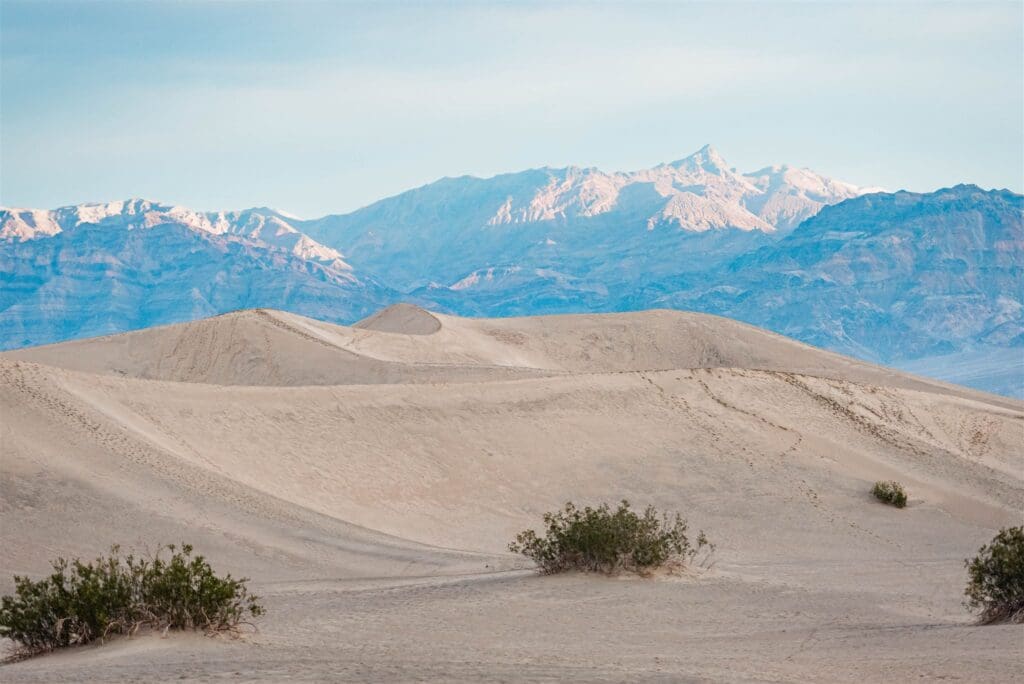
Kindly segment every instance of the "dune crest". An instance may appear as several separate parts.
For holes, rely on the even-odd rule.
[[[839,380],[944,393],[1015,408],[1020,402],[870,364],[816,348],[753,326],[717,316],[676,310],[654,310],[626,313],[560,315],[491,319],[476,319],[433,313],[411,304],[393,305],[352,326],[336,325],[269,308],[244,310],[195,321],[0,353],[0,359],[22,360],[79,371],[145,379],[228,385],[279,386],[446,383],[587,373],[629,372],[688,368],[736,368],[790,372]]]
[[[441,322],[429,312],[415,305],[399,303],[391,306],[356,323],[353,327],[392,333],[412,335],[430,335],[441,329]]]

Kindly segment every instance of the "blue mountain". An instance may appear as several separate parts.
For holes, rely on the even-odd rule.
[[[353,213],[303,221],[265,208],[234,212],[202,212],[140,200],[42,210],[0,209],[0,350],[194,319],[241,308],[273,307],[337,323],[350,323],[388,304],[403,300],[463,315],[496,316],[675,308],[715,313],[752,323],[824,348],[1014,396],[1024,394],[1024,197],[1010,192],[963,185],[930,193],[876,192],[782,165],[744,174],[732,169],[712,147],[681,160],[638,172],[605,173],[595,169],[540,169],[486,179],[450,178],[381,201]]]

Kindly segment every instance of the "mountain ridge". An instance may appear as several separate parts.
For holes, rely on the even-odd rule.
[[[189,320],[249,307],[276,308],[341,324],[352,323],[386,305],[404,300],[463,316],[497,316],[638,310],[659,307],[714,313],[761,326],[820,347],[887,364],[922,363],[928,358],[970,353],[974,369],[983,350],[1024,346],[1024,234],[1021,195],[964,184],[927,193],[863,193],[830,203],[853,186],[783,164],[740,175],[709,145],[691,156],[637,172],[606,173],[594,168],[535,169],[488,178],[448,178],[384,199],[349,214],[301,220],[269,208],[208,212],[142,199],[68,206],[54,210],[0,209],[0,348],[13,348]],[[971,386],[1008,391],[1005,372],[995,385],[971,374]],[[812,214],[795,226],[786,223],[803,212]],[[1024,396],[1023,381],[1008,394]],[[733,212],[745,220],[719,220]]]

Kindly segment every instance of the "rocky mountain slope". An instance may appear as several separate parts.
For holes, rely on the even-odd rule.
[[[669,293],[659,299],[664,304],[724,314],[781,332],[816,345],[883,362],[896,362],[987,347],[1019,347],[1024,358],[1024,197],[1007,191],[984,191],[975,186],[963,185],[926,194],[905,192],[872,194],[828,207],[775,244],[736,258],[703,286]]]
[[[923,194],[906,192],[869,194],[826,207],[785,236],[757,244],[742,241],[749,234],[724,231],[681,237],[663,234],[645,248],[602,261],[596,258],[577,260],[575,250],[530,262],[477,269],[448,287],[422,288],[416,294],[442,308],[470,315],[519,315],[575,311],[619,311],[655,306],[716,313],[765,327],[814,345],[882,363],[923,369],[982,388],[1024,398],[1024,198],[1008,191],[985,191],[975,186],[964,185]],[[977,373],[959,374],[955,362],[945,367],[927,359],[970,353]],[[978,363],[990,355],[1009,360],[1009,368]]]
[[[611,174],[594,168],[537,169],[483,179],[469,177],[447,178],[375,203],[354,213],[299,223],[299,228],[320,242],[342,250],[363,269],[403,291],[434,285],[451,286],[479,271],[494,268],[547,269],[570,278],[588,274],[600,277],[603,263],[612,271],[623,268],[627,259],[646,271],[671,272],[706,268],[708,257],[690,264],[699,253],[710,251],[716,260],[764,243],[769,235],[786,232],[825,206],[868,191],[806,170],[777,165],[746,175],[733,169],[712,146],[706,146],[687,158],[640,171]]]
[[[0,347],[9,348],[103,334],[204,317],[260,303],[314,313],[329,313],[334,320],[352,320],[371,312],[396,296],[371,278],[357,276],[339,252],[315,242],[269,210],[206,214],[142,200],[70,207],[52,211],[0,210]]]

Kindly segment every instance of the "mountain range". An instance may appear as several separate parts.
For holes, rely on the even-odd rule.
[[[759,325],[809,343],[876,362],[907,367],[1005,394],[1024,396],[1024,233],[1021,195],[964,185],[923,194],[862,188],[801,169],[778,165],[745,174],[736,170],[708,145],[689,157],[641,171],[608,173],[592,168],[537,169],[487,178],[446,178],[377,202],[352,213],[304,221],[265,207],[235,212],[202,212],[140,199],[46,210],[0,209],[0,348],[9,349],[194,319],[241,308],[270,307],[340,323],[350,323],[390,303],[402,300],[461,315],[496,316],[619,311],[661,307],[716,313]],[[974,373],[954,376],[959,360],[970,358]],[[1006,358],[1020,363],[1007,373]]]

